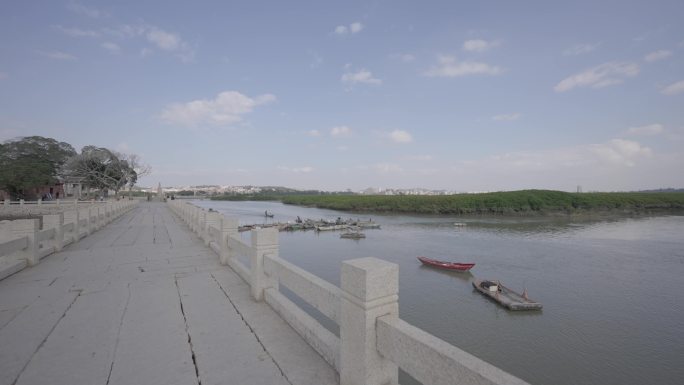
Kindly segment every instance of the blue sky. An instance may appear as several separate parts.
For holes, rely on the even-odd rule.
[[[143,185],[281,185],[322,190],[419,187],[465,191],[482,191],[545,188],[572,191],[580,184],[585,192],[684,187],[684,15],[683,1],[484,1],[346,1],[342,2],[224,1],[181,2],[161,1],[81,1],[7,1],[0,4],[0,140],[37,134],[72,143],[77,149],[89,144],[137,154],[152,167],[152,174],[140,180]]]

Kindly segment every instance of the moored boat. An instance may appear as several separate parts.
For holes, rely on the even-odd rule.
[[[514,291],[502,285],[499,281],[485,280],[474,280],[472,284],[476,290],[503,306],[510,310],[540,310],[544,306],[540,303],[532,300],[527,297],[526,291],[521,294]]]
[[[440,268],[457,271],[468,271],[476,265],[473,263],[466,263],[448,262],[431,259],[423,256],[419,256],[418,258],[423,264]]]
[[[319,231],[325,231],[342,230],[346,229],[350,226],[346,225],[322,225],[320,226],[316,226],[316,230]]]
[[[340,238],[353,239],[359,239],[366,238],[365,234],[362,233],[357,231],[353,231],[349,232],[346,232],[340,235]]]

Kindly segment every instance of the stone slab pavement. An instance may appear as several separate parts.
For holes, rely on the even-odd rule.
[[[339,380],[334,370],[266,304],[252,301],[248,285],[229,268],[219,264],[217,256],[162,203],[146,202],[107,226],[58,253],[48,256],[36,266],[26,269],[0,281],[0,385],[105,385],[240,384],[315,385],[338,384]]]

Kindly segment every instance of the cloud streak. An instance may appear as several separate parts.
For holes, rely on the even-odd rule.
[[[473,75],[498,75],[502,73],[503,69],[499,67],[490,65],[486,63],[469,61],[458,61],[454,56],[439,56],[438,61],[438,65],[433,66],[423,73],[424,75],[430,77],[459,77]]]
[[[352,23],[348,26],[343,25],[339,25],[334,29],[334,33],[339,36],[342,36],[350,34],[356,34],[362,31],[364,28],[363,24],[359,22],[355,22],[353,23]]]
[[[517,120],[523,115],[519,113],[512,113],[510,114],[506,114],[496,115],[492,117],[492,120],[497,121],[512,121]]]
[[[352,132],[352,130],[347,126],[337,126],[330,129],[330,134],[332,137],[336,137],[338,138],[351,136]]]
[[[372,73],[366,69],[362,69],[356,72],[347,72],[342,75],[341,80],[344,83],[353,84],[357,84],[359,83],[364,84],[368,84],[377,85],[382,84],[382,80],[374,77]]]
[[[595,43],[593,44],[577,44],[563,51],[563,56],[574,56],[586,54],[595,51],[600,45],[600,43]]]
[[[594,88],[600,88],[623,83],[626,78],[633,77],[639,73],[640,69],[638,65],[634,63],[622,62],[609,62],[589,69],[564,79],[557,84],[553,89],[557,92],[566,92],[575,88],[587,87]]]
[[[399,143],[402,144],[406,143],[410,143],[414,140],[413,139],[412,135],[408,132],[403,130],[395,130],[388,134],[391,141],[395,143]]]
[[[485,52],[490,50],[500,45],[500,41],[489,41],[478,39],[473,40],[468,40],[464,42],[462,47],[464,51],[477,52]]]
[[[667,50],[659,50],[650,53],[645,56],[644,59],[645,61],[650,63],[666,59],[672,56],[672,52]]]
[[[684,92],[684,80],[669,85],[662,89],[661,93],[672,96],[672,95],[676,95],[681,93]]]
[[[77,57],[68,53],[63,52],[59,51],[35,51],[38,55],[51,59],[55,60],[64,61],[76,61]]]
[[[643,126],[635,127],[631,127],[627,130],[627,134],[632,135],[638,135],[642,136],[647,135],[656,135],[661,133],[664,131],[664,127],[660,124],[651,124]]]

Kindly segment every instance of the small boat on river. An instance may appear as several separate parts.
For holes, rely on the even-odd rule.
[[[269,211],[265,211],[264,216],[268,218],[273,218],[274,216],[274,214],[272,213],[267,212]]]
[[[340,238],[353,239],[359,239],[366,238],[365,234],[362,233],[357,231],[351,231],[349,232],[341,233]]]
[[[527,297],[526,291],[521,294],[514,291],[502,285],[499,281],[483,280],[479,280],[475,279],[472,283],[475,289],[484,295],[510,310],[538,310],[542,309],[543,304],[532,300]]]
[[[416,258],[418,258],[423,264],[449,270],[465,272],[469,270],[476,265],[473,263],[468,263],[446,262],[432,259],[422,256]]]

